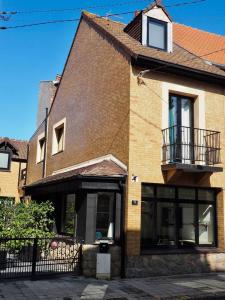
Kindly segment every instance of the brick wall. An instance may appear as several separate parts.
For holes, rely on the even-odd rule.
[[[84,21],[82,21],[78,30],[75,42],[70,55],[50,114],[48,128],[47,167],[47,175],[51,175],[53,171],[110,153],[126,164],[128,163],[129,94],[130,76],[130,67],[129,62],[125,54],[119,51],[110,43]],[[52,139],[53,125],[66,117],[65,151],[52,156]],[[40,166],[36,165],[36,149],[37,133],[31,141],[30,147],[27,184],[33,182],[41,177]]]
[[[36,164],[37,154],[37,146],[38,136],[43,133],[44,133],[45,129],[45,124],[43,123],[38,129],[32,137],[29,142],[29,154],[27,168],[27,184],[38,180],[42,178],[43,162],[37,163]]]
[[[223,162],[223,167],[225,167],[225,123],[224,118],[225,114],[224,99],[225,99],[223,89],[208,83],[195,81],[180,77],[155,74],[146,74],[144,79],[145,85],[137,85],[137,75],[141,70],[133,67],[131,79],[130,127],[129,140],[129,166],[128,189],[126,228],[127,232],[127,252],[129,256],[140,254],[141,207],[141,182],[158,183],[166,183],[161,168],[161,162],[162,154],[161,150],[162,144],[162,103],[163,87],[162,82],[174,83],[193,88],[199,91],[205,91],[205,119],[206,129],[221,131],[221,137],[222,153],[221,158]],[[220,173],[216,173],[199,181],[197,177],[190,174],[181,176],[172,183],[192,186],[219,187],[225,187],[225,172]],[[225,198],[223,193],[219,193],[217,201],[218,213],[219,247],[225,248],[224,239],[225,232],[224,227],[224,204]],[[131,182],[132,173],[140,178],[138,182]],[[132,199],[139,200],[139,205],[134,207],[131,203]]]

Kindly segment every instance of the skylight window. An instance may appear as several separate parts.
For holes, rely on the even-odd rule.
[[[162,21],[151,18],[148,18],[147,38],[147,42],[148,46],[167,51],[167,23]]]

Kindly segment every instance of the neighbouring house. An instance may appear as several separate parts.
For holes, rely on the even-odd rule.
[[[22,187],[24,185],[26,176],[27,152],[27,148],[28,142],[14,139],[0,137],[0,202],[9,202],[13,203],[18,202],[23,198],[24,194]]]
[[[129,277],[216,271],[225,271],[225,175],[224,171],[225,157],[225,71],[224,37],[174,23],[160,1],[155,1],[152,5],[136,14],[133,20],[127,25],[83,11],[61,79],[47,116],[29,142],[29,153],[25,193],[37,201],[52,200],[55,206],[55,229],[58,234],[75,236],[84,242],[84,259],[86,252],[90,254],[85,262],[84,275],[95,275],[95,253],[102,238],[108,238],[112,243],[111,247],[113,275],[123,274]]]

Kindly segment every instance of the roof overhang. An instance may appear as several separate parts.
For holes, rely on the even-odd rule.
[[[132,57],[132,64],[144,67],[152,68],[152,72],[169,73],[171,73],[177,75],[181,75],[212,83],[212,82],[225,86],[225,76],[209,73],[195,69],[191,69],[191,68],[168,62],[141,55],[137,55]]]

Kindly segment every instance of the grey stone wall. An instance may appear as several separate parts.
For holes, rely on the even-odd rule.
[[[99,246],[97,245],[83,245],[82,248],[82,254],[83,252],[82,261],[82,265],[83,275],[87,277],[96,277],[96,255],[99,251]],[[121,247],[112,245],[110,245],[109,248],[109,252],[111,255],[111,278],[120,276],[121,272]]]
[[[166,254],[158,255],[160,254],[148,255],[136,256],[128,257],[126,263],[126,276],[131,278],[134,277],[144,277],[153,276],[170,275],[187,274],[196,273],[221,272],[225,272],[225,252],[217,252],[215,253],[206,253],[176,254]]]

